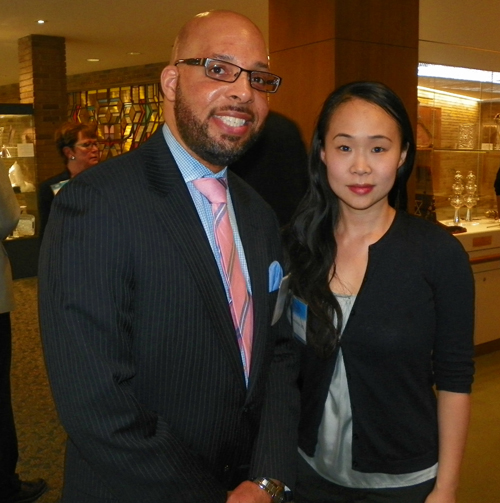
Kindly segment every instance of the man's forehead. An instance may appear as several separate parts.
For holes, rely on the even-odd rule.
[[[190,26],[182,45],[179,49],[178,58],[203,57],[226,60],[237,64],[244,59],[246,63],[259,68],[267,68],[267,49],[262,35],[256,26],[247,19],[240,17],[216,16],[212,18],[201,18]]]
[[[260,69],[264,70],[268,68],[268,58],[266,49],[264,45],[259,49],[259,44],[250,45],[239,41],[235,43],[226,38],[221,37],[217,39],[202,39],[195,43],[187,45],[184,51],[184,55],[178,58],[198,58],[202,57],[225,61],[247,68]]]

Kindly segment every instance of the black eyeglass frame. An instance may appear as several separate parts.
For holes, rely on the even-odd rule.
[[[186,64],[192,66],[203,66],[205,69],[205,75],[210,79],[223,82],[234,83],[240,76],[244,72],[248,73],[250,86],[258,91],[272,94],[277,92],[280,86],[282,79],[278,76],[269,72],[257,70],[247,70],[233,63],[227,61],[210,58],[189,58],[187,59],[179,59],[174,63],[175,67],[179,64]],[[232,66],[240,70],[234,78],[235,79],[230,80],[219,78],[208,74],[208,65],[212,62],[214,62]],[[253,74],[271,76],[275,81],[275,90],[270,90],[260,89],[254,86],[255,82],[252,81]]]

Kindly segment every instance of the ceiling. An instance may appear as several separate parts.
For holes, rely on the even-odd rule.
[[[251,18],[261,29],[267,38],[268,30],[268,0],[107,0],[86,0],[81,3],[64,0],[2,0],[0,10],[0,85],[14,84],[19,81],[18,39],[35,34],[65,37],[66,43],[67,75],[168,61],[176,33],[183,23],[197,13],[213,9],[228,9],[240,12]],[[98,58],[100,62],[87,62],[88,58]],[[47,21],[42,26],[36,22],[40,19]],[[139,52],[139,55],[129,55],[130,52]]]
[[[231,9],[247,15],[253,19],[267,37],[268,31],[268,0],[161,0],[117,1],[87,0],[81,4],[60,0],[3,0],[0,12],[0,85],[18,83],[19,68],[17,51],[19,39],[32,34],[39,34],[66,37],[67,75],[168,61],[176,31],[182,24],[196,13],[212,9]],[[500,31],[497,26],[500,15],[500,0],[420,0],[420,26],[419,59],[424,62],[500,71]],[[47,22],[42,25],[37,24],[37,19],[43,19]],[[99,62],[88,62],[89,58],[99,59]],[[460,86],[455,86],[455,92],[461,92]],[[464,84],[463,92],[468,93]],[[139,55],[129,55],[137,51]]]

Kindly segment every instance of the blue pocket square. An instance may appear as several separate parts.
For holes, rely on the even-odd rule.
[[[278,261],[273,261],[269,267],[269,293],[273,292],[279,289],[280,284],[283,277],[283,270],[281,266]]]

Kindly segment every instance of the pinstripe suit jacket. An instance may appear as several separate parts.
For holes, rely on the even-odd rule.
[[[65,186],[55,198],[41,251],[39,272],[40,316],[46,363],[59,416],[68,434],[63,502],[222,502],[240,476],[269,476],[293,486],[298,408],[296,385],[297,357],[285,317],[272,328],[270,324],[277,293],[269,293],[268,270],[272,260],[282,260],[276,218],[257,194],[236,176],[229,173],[229,185],[250,274],[254,301],[255,330],[249,390],[245,386],[242,366],[231,317],[218,269],[192,200],[160,131],[138,149],[84,172]]]

